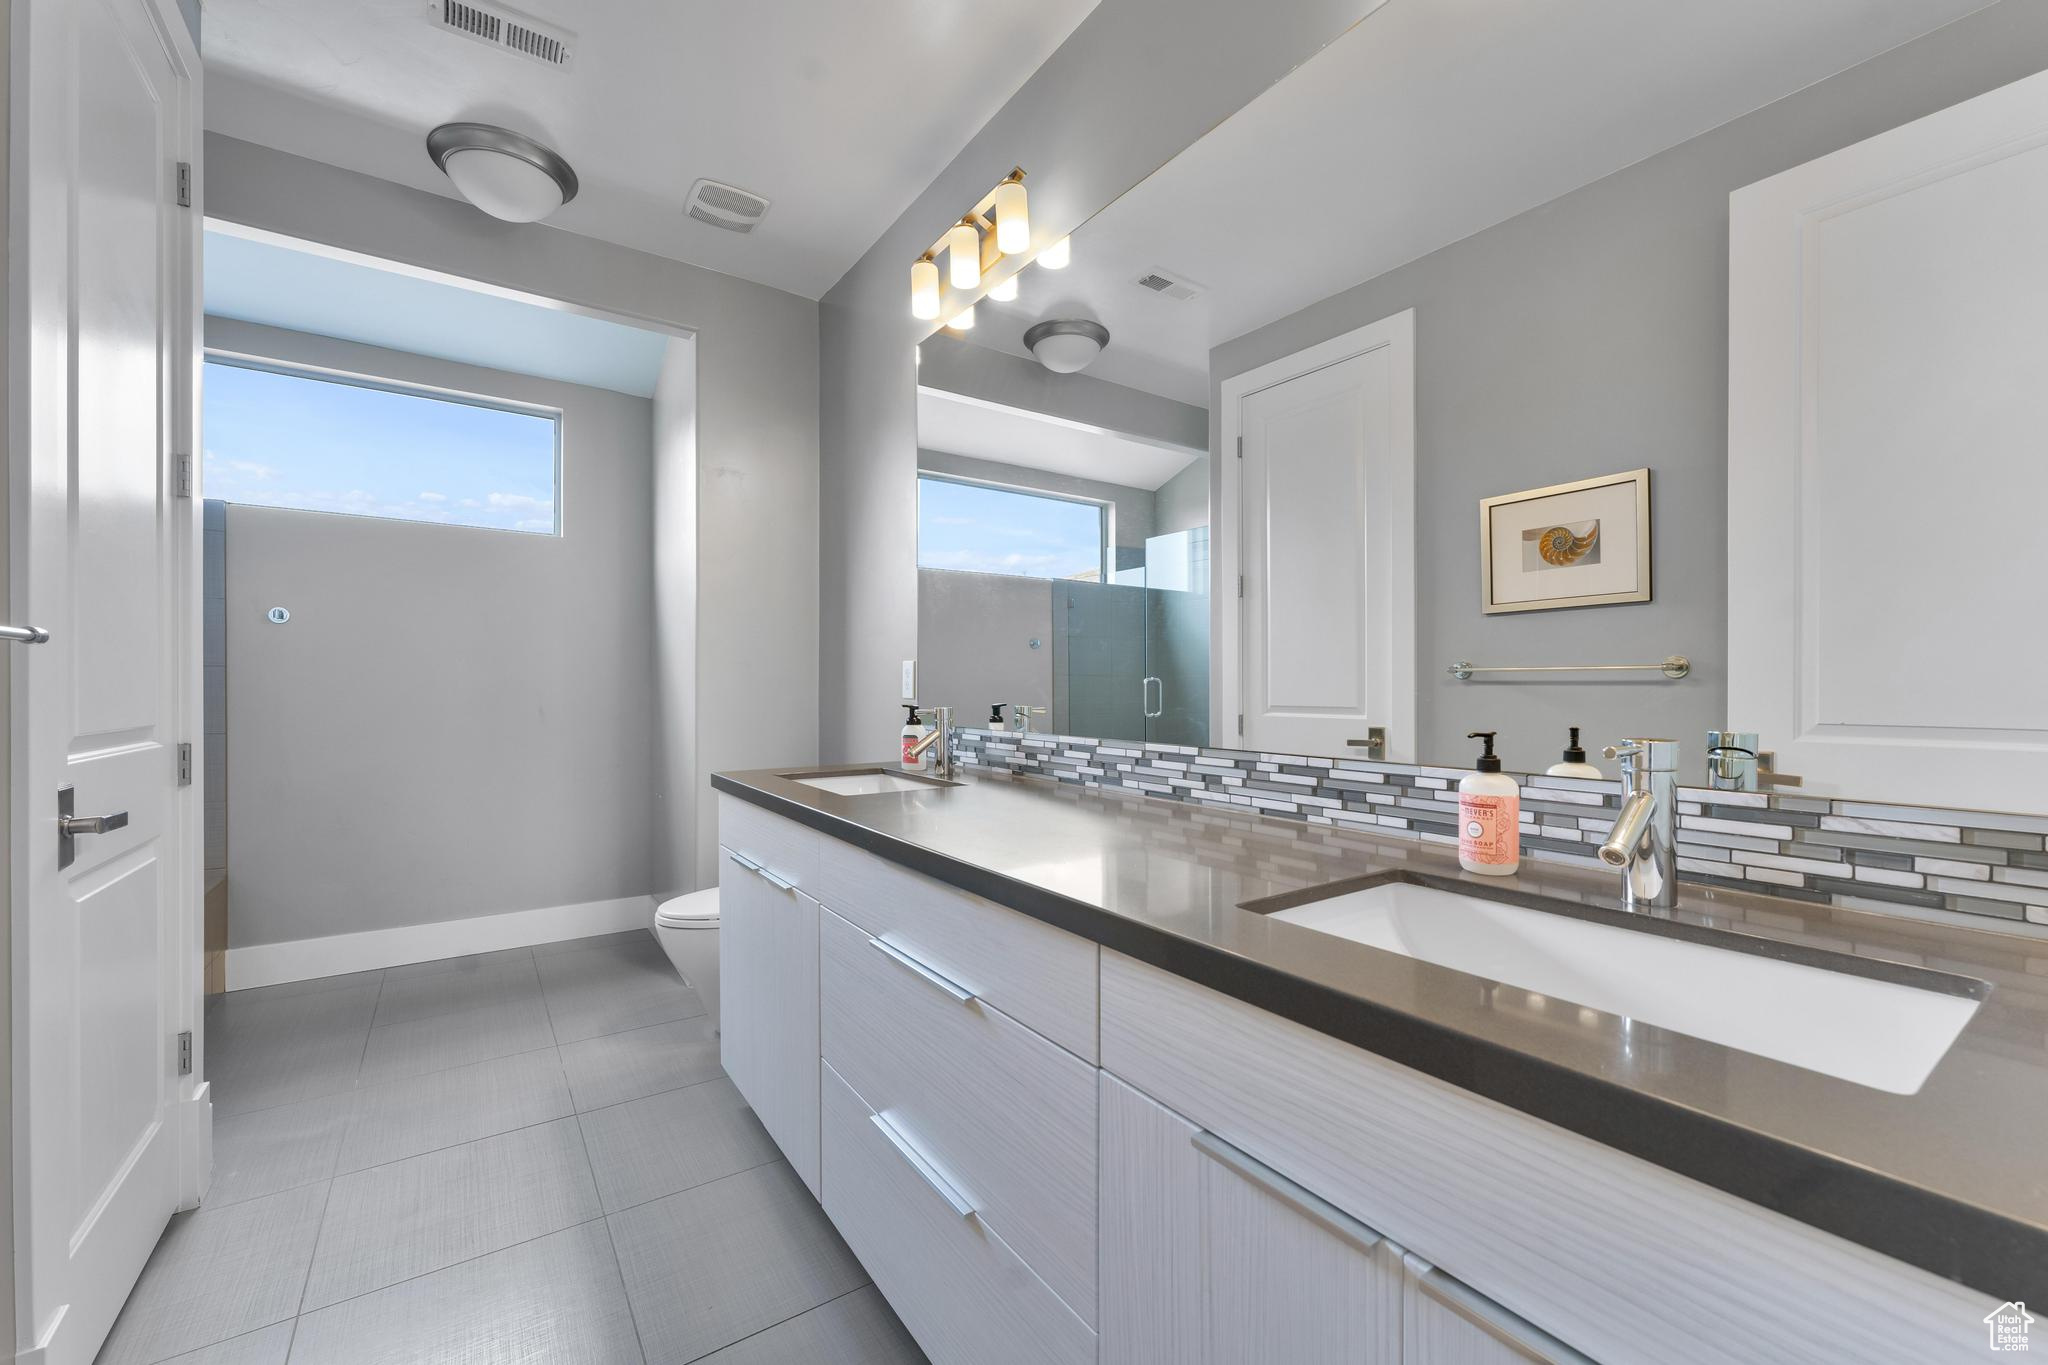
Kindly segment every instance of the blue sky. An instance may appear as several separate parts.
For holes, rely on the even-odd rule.
[[[209,361],[205,368],[203,495],[232,502],[539,533],[556,531],[556,424],[554,418]]]
[[[1096,504],[1037,497],[1008,490],[921,477],[918,558],[920,567],[1057,579],[1102,570],[1103,508]]]

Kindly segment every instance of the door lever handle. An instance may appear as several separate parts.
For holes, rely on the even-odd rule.
[[[60,870],[71,866],[76,857],[77,837],[84,834],[100,834],[124,828],[129,824],[129,812],[124,810],[104,815],[84,817],[74,815],[75,788],[67,784],[58,789],[58,866]]]
[[[129,813],[125,810],[106,815],[86,817],[60,816],[60,833],[66,837],[74,837],[81,834],[101,834],[124,828],[129,824]]]
[[[47,642],[50,636],[46,630],[34,626],[0,625],[0,640],[11,642],[35,644]]]

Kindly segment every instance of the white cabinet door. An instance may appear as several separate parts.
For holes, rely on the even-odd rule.
[[[766,866],[748,866],[756,861],[722,848],[720,875],[720,935],[721,1059],[726,1070],[813,1195],[819,1194],[819,906]]]
[[[1592,1365],[1591,1360],[1410,1253],[1404,1259],[1403,1354],[1404,1365]]]
[[[1374,1231],[1259,1161],[1164,1109],[1105,1073],[1102,1096],[1102,1355],[1104,1365],[1201,1361],[1209,1365],[1392,1365],[1401,1359],[1402,1270],[1399,1251]]]
[[[1413,313],[1406,312],[1229,381],[1224,385],[1226,436],[1237,434],[1235,471],[1227,471],[1221,516],[1222,572],[1239,574],[1241,591],[1224,592],[1220,666],[1224,707],[1236,706],[1218,741],[1266,751],[1406,759],[1414,757],[1414,560]],[[1374,725],[1386,730],[1385,754],[1368,755],[1361,745]]]
[[[2048,773],[2048,635],[2039,628],[2040,585],[2048,578],[2048,538],[2039,531],[2048,470],[2039,453],[2048,415],[2048,254],[2040,248],[2048,211],[2048,73],[2024,79],[1739,190],[1731,196],[1730,288],[1728,721],[1776,751],[1780,769],[1805,775],[1807,791],[1918,805],[2040,811]]]

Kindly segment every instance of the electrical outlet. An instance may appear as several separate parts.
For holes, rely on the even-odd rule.
[[[916,700],[916,659],[902,661],[901,692],[902,701],[909,702]]]

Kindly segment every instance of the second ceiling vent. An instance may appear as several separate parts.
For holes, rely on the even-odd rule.
[[[750,232],[762,219],[770,206],[770,200],[738,187],[706,179],[698,179],[691,188],[686,205],[688,217],[712,226],[740,233]]]
[[[556,69],[569,67],[573,56],[574,34],[504,6],[480,0],[428,0],[429,20],[443,29]]]

